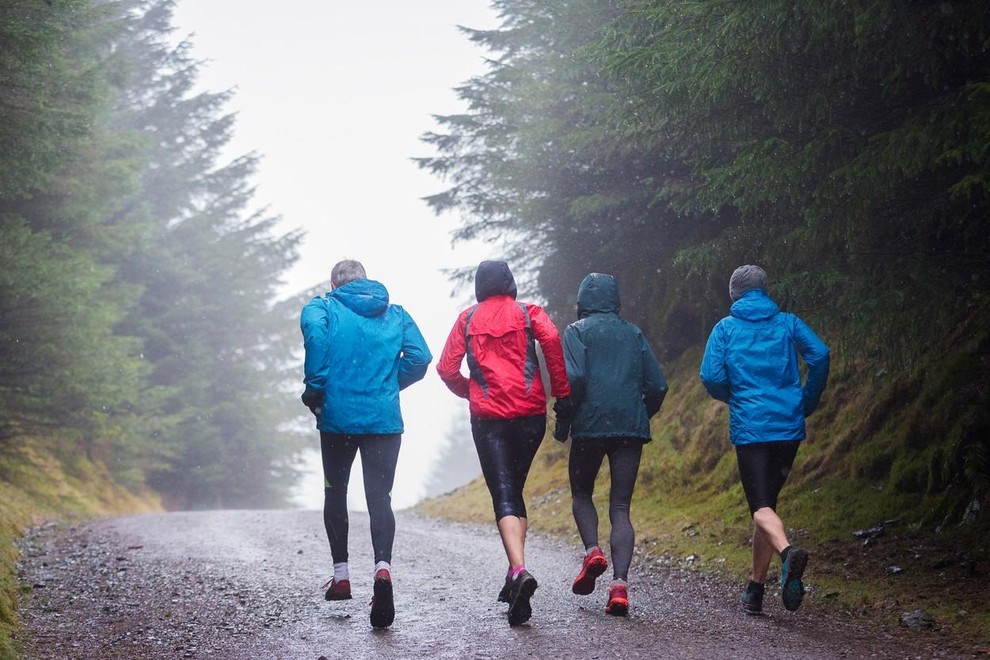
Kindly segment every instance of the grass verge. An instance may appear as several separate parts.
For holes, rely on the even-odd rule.
[[[160,508],[157,497],[150,493],[133,493],[116,484],[104,466],[82,459],[60,460],[43,449],[44,443],[38,440],[19,439],[16,445],[10,444],[0,447],[0,501],[4,502],[0,514],[0,659],[20,658],[17,645],[19,587],[17,571],[18,553],[16,543],[25,528],[55,518],[60,520],[154,510]]]

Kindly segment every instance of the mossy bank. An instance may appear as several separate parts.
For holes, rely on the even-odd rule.
[[[17,568],[18,554],[16,543],[24,528],[53,519],[63,520],[84,519],[95,516],[156,510],[160,508],[157,496],[147,492],[135,493],[123,488],[114,481],[106,468],[83,457],[83,452],[76,458],[58,458],[41,448],[51,444],[31,439],[24,439],[16,445],[0,446],[0,499],[3,503],[0,513],[0,658],[18,658],[16,635],[18,626],[17,611],[19,599],[24,596],[18,583]]]

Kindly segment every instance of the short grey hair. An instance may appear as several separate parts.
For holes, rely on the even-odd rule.
[[[355,280],[368,278],[362,264],[355,260],[342,260],[333,266],[331,273],[331,284],[333,288],[337,288]]]
[[[737,268],[731,275],[729,285],[729,293],[731,300],[735,301],[742,295],[749,290],[758,289],[766,290],[768,285],[768,278],[767,274],[761,267],[754,265],[744,265]]]

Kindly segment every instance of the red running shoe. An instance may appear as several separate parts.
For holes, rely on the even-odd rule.
[[[596,579],[607,569],[608,563],[601,549],[596,547],[589,553],[585,556],[580,573],[574,581],[572,585],[572,593],[580,595],[589,595],[594,591]]]
[[[374,578],[373,594],[370,617],[371,625],[375,628],[387,628],[393,623],[395,614],[394,607],[392,582],[390,572],[384,568],[377,571]]]
[[[613,584],[609,590],[609,597],[608,602],[605,608],[605,613],[616,616],[625,616],[628,612],[629,605],[626,585]]]
[[[326,590],[325,600],[330,601],[352,599],[350,583],[348,579],[337,580],[332,578],[321,587]]]

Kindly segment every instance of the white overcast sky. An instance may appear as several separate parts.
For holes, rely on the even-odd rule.
[[[256,179],[255,203],[282,218],[281,233],[300,228],[306,231],[298,262],[286,275],[285,296],[328,281],[332,264],[347,257],[362,261],[370,277],[387,286],[392,302],[403,305],[417,321],[436,359],[457,313],[471,300],[469,290],[452,298],[452,286],[439,269],[476,264],[480,259],[500,256],[485,245],[451,245],[450,234],[459,219],[452,216],[435,217],[421,198],[445,189],[445,183],[416,167],[411,158],[434,155],[420,136],[437,128],[431,115],[455,114],[466,110],[452,89],[485,70],[483,52],[455,27],[497,28],[497,18],[485,0],[391,0],[371,3],[316,0],[249,2],[242,0],[178,0],[174,14],[175,39],[189,39],[194,59],[203,60],[199,77],[200,91],[235,90],[227,109],[237,113],[235,133],[224,160],[255,151],[263,158]],[[402,409],[406,428],[392,500],[399,509],[421,499],[425,477],[455,415],[466,415],[466,403],[448,392],[435,373],[435,360],[424,380],[402,392]],[[322,508],[322,477],[316,470],[318,454],[310,455],[311,471],[298,488],[298,503],[308,508]],[[365,509],[358,462],[352,474],[349,502],[353,508]],[[318,434],[313,430],[313,447],[318,449]]]

